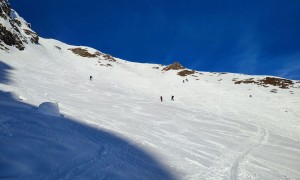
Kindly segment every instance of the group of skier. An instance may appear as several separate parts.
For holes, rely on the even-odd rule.
[[[161,102],[163,102],[163,97],[161,95],[160,98]],[[172,95],[171,98],[172,101],[174,101],[174,95]]]

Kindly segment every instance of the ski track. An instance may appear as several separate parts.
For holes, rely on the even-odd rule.
[[[261,136],[257,142],[251,146],[249,147],[241,154],[236,158],[231,168],[231,172],[230,179],[232,180],[236,180],[238,175],[238,170],[240,162],[244,160],[247,155],[255,148],[261,145],[263,141],[265,141],[266,140],[267,132],[265,128],[261,127],[260,126],[260,130]]]
[[[13,70],[3,69],[8,79],[12,80],[12,84],[0,84],[0,97],[0,111],[5,113],[0,113],[0,141],[6,145],[0,145],[0,160],[6,159],[9,166],[3,170],[0,161],[0,177],[16,177],[20,174],[28,174],[28,179],[81,179],[88,175],[97,179],[112,179],[109,171],[123,172],[128,177],[141,174],[137,179],[163,179],[156,175],[160,169],[174,175],[179,179],[237,179],[243,177],[247,179],[273,179],[283,174],[285,178],[300,179],[300,149],[299,128],[300,106],[299,89],[280,89],[276,87],[258,87],[253,84],[234,85],[233,79],[241,80],[247,78],[259,79],[266,76],[252,76],[228,73],[225,75],[202,72],[195,77],[187,76],[188,82],[182,84],[182,77],[176,75],[178,71],[161,72],[162,65],[133,63],[121,60],[111,63],[113,67],[100,67],[96,59],[88,59],[73,54],[68,49],[73,47],[57,41],[40,38],[39,45],[30,46],[24,51],[0,52],[2,62],[11,66]],[[59,104],[62,120],[68,122],[74,120],[78,125],[61,124],[67,126],[62,129],[47,123],[51,118],[38,114],[38,105],[44,102],[54,102]],[[29,141],[38,142],[45,139],[52,145],[42,144],[41,149],[28,146],[31,151],[23,152],[17,148],[9,149],[15,145],[22,148]],[[41,170],[35,168],[40,164],[50,165]],[[51,152],[56,153],[48,159],[42,155]],[[158,167],[154,168],[148,163],[147,156]],[[59,156],[62,150],[71,152],[65,156]],[[27,158],[26,155],[40,155],[41,158]],[[85,125],[92,127],[99,133],[86,129]],[[277,88],[279,93],[269,93],[272,88]],[[12,92],[12,98],[7,98],[5,92]],[[44,128],[46,132],[42,133],[36,126]],[[257,167],[253,167],[252,161],[257,161]],[[170,100],[171,95],[175,95],[175,101]],[[288,90],[294,90],[294,95],[289,94]],[[160,70],[153,70],[153,66],[158,66]],[[93,81],[89,80],[89,75],[93,75]],[[112,139],[104,134],[114,135]],[[158,99],[163,95],[163,103]],[[59,51],[54,46],[62,47]],[[217,81],[222,77],[223,81]],[[10,174],[6,172],[12,170]]]

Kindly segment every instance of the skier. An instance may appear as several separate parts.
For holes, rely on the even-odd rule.
[[[93,77],[91,75],[90,77],[90,81],[92,81]]]
[[[174,96],[172,94],[171,99],[173,102],[174,100]]]
[[[188,82],[188,79],[186,79],[186,82]]]
[[[160,97],[161,103],[163,101],[163,97],[161,95]]]
[[[183,79],[183,84],[185,82]]]

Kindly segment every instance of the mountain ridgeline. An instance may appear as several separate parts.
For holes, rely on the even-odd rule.
[[[0,0],[0,50],[8,53],[10,49],[14,47],[21,51],[25,49],[27,45],[39,45],[39,38],[38,34],[31,29],[31,24],[26,22],[16,11],[12,9],[8,1],[9,0]],[[286,79],[275,77],[265,77],[267,76],[259,77],[250,77],[244,78],[233,78],[232,82],[237,85],[244,84],[255,84],[261,87],[277,87],[282,89],[297,88],[300,86],[299,81],[294,81]],[[101,52],[92,48],[80,46],[81,47],[73,46],[68,47],[70,48],[63,49],[58,45],[54,45],[55,49],[62,51],[71,51],[76,55],[85,58],[97,59],[97,64],[101,66],[108,67],[112,67],[118,64],[117,59],[110,55]],[[198,80],[203,73],[200,73],[194,70],[187,69],[178,62],[174,62],[174,63],[167,66],[163,66],[161,69],[162,72],[172,71],[176,71],[177,75],[183,78],[188,77]],[[218,76],[224,75],[228,73],[211,73],[214,74],[218,74]],[[153,67],[153,69],[160,69],[160,67],[156,66],[158,67]],[[271,89],[271,92],[277,92],[277,90]],[[223,80],[218,79],[219,82]]]

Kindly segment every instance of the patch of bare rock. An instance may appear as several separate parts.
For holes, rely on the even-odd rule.
[[[267,77],[263,79],[256,80],[253,78],[246,79],[237,81],[235,81],[235,84],[251,84],[256,84],[260,86],[269,87],[269,85],[276,86],[283,89],[290,89],[288,88],[293,87],[294,83],[292,80],[285,79],[281,78],[273,77]]]

